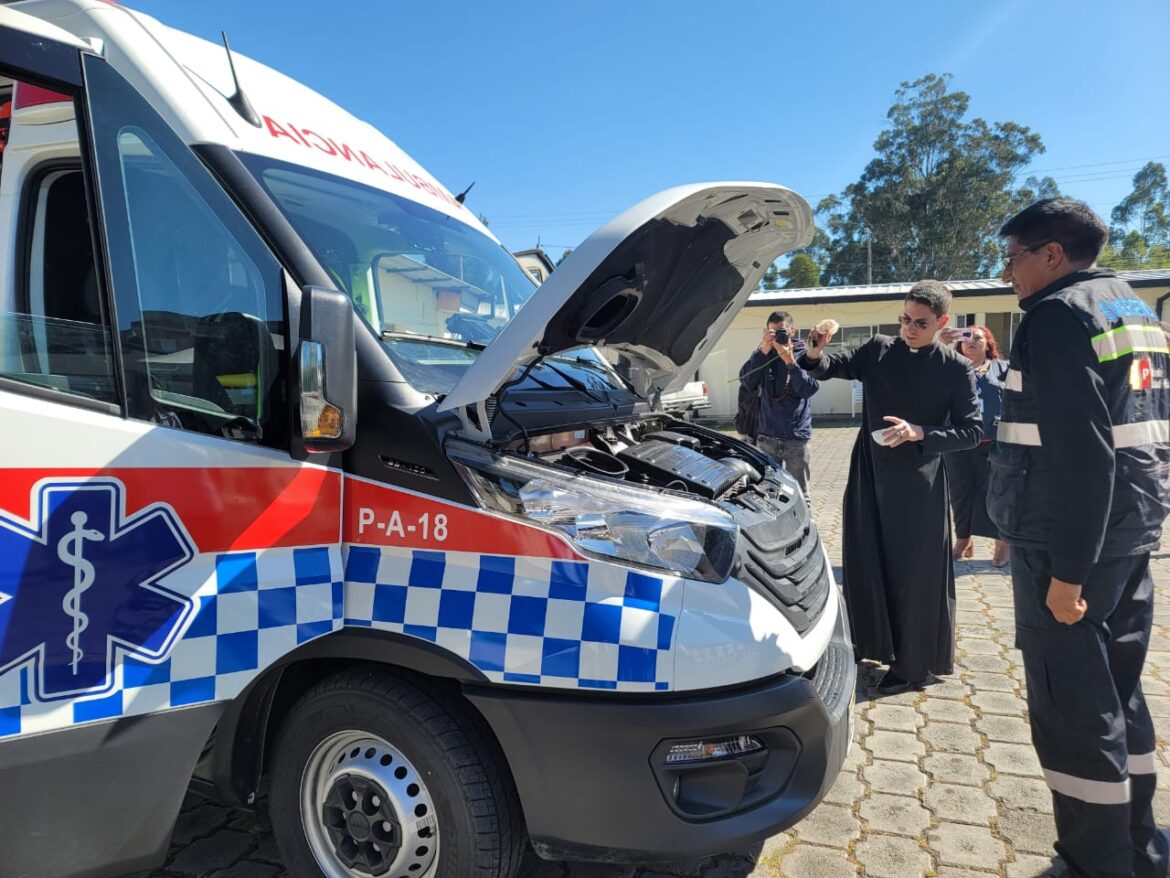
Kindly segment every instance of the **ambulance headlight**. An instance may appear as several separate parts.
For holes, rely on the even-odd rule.
[[[484,506],[562,532],[585,554],[676,573],[686,577],[721,583],[730,575],[739,531],[728,513],[709,503],[633,487],[579,474],[563,473],[551,467],[523,459],[492,455],[484,449],[458,444],[447,451]]]

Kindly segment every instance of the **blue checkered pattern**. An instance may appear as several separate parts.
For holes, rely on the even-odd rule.
[[[493,681],[561,688],[585,688],[624,691],[661,691],[673,688],[673,643],[682,601],[682,582],[674,577],[653,575],[605,563],[386,548],[350,546],[346,561],[345,624],[394,631],[429,641],[469,661]]]
[[[429,641],[467,660],[493,681],[561,688],[660,692],[673,688],[673,644],[682,607],[682,580],[625,569],[616,564],[356,546],[349,548],[342,579],[342,548],[324,546],[200,556],[162,581],[168,589],[196,598],[198,610],[173,650],[157,664],[120,654],[114,690],[98,697],[43,703],[33,700],[27,664],[0,675],[0,738],[234,698],[270,664],[308,641],[348,625],[394,631]]]
[[[340,628],[344,601],[340,546],[322,546],[200,556],[162,581],[167,588],[197,598],[198,610],[180,640],[164,660],[153,664],[122,654],[114,691],[101,697],[42,704],[31,699],[27,665],[0,675],[0,738],[66,727],[86,722],[142,714],[199,703],[231,699],[241,692],[265,667],[305,642]]]

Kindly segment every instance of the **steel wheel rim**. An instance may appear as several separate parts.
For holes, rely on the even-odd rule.
[[[327,878],[434,878],[438,870],[439,828],[433,799],[417,768],[394,746],[374,735],[354,729],[335,733],[319,743],[307,760],[300,787],[300,813],[310,852]]]

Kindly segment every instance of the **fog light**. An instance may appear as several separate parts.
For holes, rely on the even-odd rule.
[[[709,740],[701,740],[672,745],[667,755],[666,764],[672,764],[712,760],[744,755],[764,750],[765,746],[759,738],[749,735],[741,735],[733,737]]]

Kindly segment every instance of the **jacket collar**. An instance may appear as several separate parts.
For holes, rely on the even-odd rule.
[[[1116,273],[1113,269],[1091,267],[1080,271],[1072,272],[1059,278],[1051,284],[1026,298],[1020,300],[1020,306],[1024,311],[1028,311],[1050,296],[1074,284],[1091,279],[1116,277]]]

